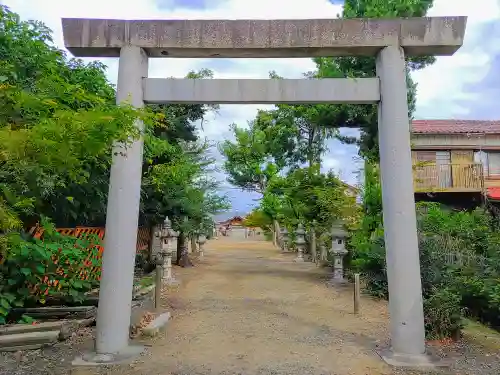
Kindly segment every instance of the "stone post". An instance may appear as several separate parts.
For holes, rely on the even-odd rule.
[[[414,195],[410,141],[410,129],[408,112],[405,57],[403,49],[398,46],[387,46],[380,51],[377,58],[376,71],[380,81],[381,99],[378,110],[378,124],[383,211],[383,215],[389,295],[390,324],[392,352],[383,358],[390,363],[405,363],[414,362],[419,357],[425,362],[425,336],[422,293]]]
[[[289,234],[287,229],[284,225],[283,228],[281,230],[281,247],[283,252],[288,252],[288,248]]]
[[[178,233],[172,229],[170,221],[167,216],[163,225],[165,243],[166,247],[165,251],[166,253],[166,264],[164,267],[165,271],[164,283],[168,285],[175,285],[179,283],[173,274],[172,267],[172,257],[173,251],[175,251],[172,247],[172,240],[178,236]]]
[[[199,257],[202,258],[204,257],[204,246],[206,242],[206,236],[203,234],[199,234],[197,241],[199,248]]]
[[[317,256],[316,241],[315,222],[313,222],[309,232],[310,234],[310,247],[311,261],[313,262],[317,262]]]
[[[156,261],[155,282],[154,306],[157,311],[161,308],[161,300],[163,280],[164,270],[164,260],[161,255],[161,253],[158,253],[155,260]]]
[[[128,355],[132,356],[138,354],[143,348],[129,346],[129,332],[138,224],[143,156],[143,142],[142,137],[125,148],[120,144],[116,144],[113,149],[112,163],[110,177],[106,219],[106,232],[102,265],[102,276],[100,286],[95,345],[97,356],[91,354],[85,359],[91,361],[110,362]],[[148,58],[141,48],[134,46],[121,47],[119,63],[117,89],[117,103],[128,102],[135,107],[143,107],[143,79],[148,75]],[[137,119],[136,126],[142,130],[143,124]]]
[[[323,235],[320,235],[320,243],[319,247],[320,251],[320,262],[323,266],[327,261],[328,259],[328,251],[325,242],[325,234],[321,234]]]
[[[347,235],[347,233],[343,227],[343,225],[340,221],[332,225],[332,233],[331,231],[332,239],[332,253],[334,258],[333,271],[333,275],[330,281],[332,283],[344,283],[347,281],[344,279],[343,258],[348,252],[345,247],[345,242]]]
[[[294,261],[297,262],[304,262],[304,248],[306,243],[304,238],[305,232],[302,224],[299,224],[296,231],[296,241],[295,241],[297,248],[298,253],[297,256]]]

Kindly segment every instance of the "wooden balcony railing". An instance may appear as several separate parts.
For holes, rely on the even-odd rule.
[[[478,163],[452,164],[418,163],[413,166],[414,184],[415,192],[454,192],[481,191],[484,186],[483,166]]]

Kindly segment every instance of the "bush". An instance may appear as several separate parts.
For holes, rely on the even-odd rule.
[[[426,294],[423,301],[424,309],[424,316],[426,335],[427,339],[439,339],[447,337],[456,337],[463,327],[462,324],[463,309],[460,307],[461,297],[458,293],[447,288],[441,289],[433,286]]]
[[[471,212],[462,211],[456,212],[434,203],[419,203],[417,207],[417,214],[422,285],[426,331],[427,337],[433,339],[455,336],[460,329],[463,316],[467,314],[495,327],[500,328],[500,236],[498,224],[488,212],[482,209],[477,209]],[[373,296],[388,298],[388,290],[385,263],[385,249],[381,224],[376,230],[367,230],[366,226],[361,225],[360,229],[353,234],[350,244],[352,251],[350,266],[354,271],[362,273],[366,280],[366,291]]]
[[[86,292],[95,286],[100,278],[101,261],[98,247],[99,239],[93,235],[83,239],[59,234],[48,220],[43,220],[42,225],[44,230],[43,239],[23,239],[18,235],[9,237],[8,248],[0,264],[0,271],[3,278],[0,285],[0,324],[6,323],[12,307],[21,307],[27,304],[44,304],[48,298],[57,296],[65,299],[69,302],[80,302],[84,300]]]

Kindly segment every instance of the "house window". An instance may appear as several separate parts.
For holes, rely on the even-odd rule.
[[[434,151],[424,151],[418,150],[420,151],[416,151],[416,158],[418,162],[435,162],[436,160],[436,152]]]
[[[474,162],[483,164],[483,172],[485,176],[490,177],[500,177],[500,152],[495,152],[475,151],[474,154]]]

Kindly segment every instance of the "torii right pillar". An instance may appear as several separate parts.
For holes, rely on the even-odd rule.
[[[382,49],[378,54],[376,68],[380,83],[381,98],[378,109],[378,124],[380,156],[380,167],[382,190],[388,284],[389,288],[389,306],[391,321],[390,327],[392,351],[382,354],[387,362],[404,362],[407,366],[413,356],[417,365],[425,356],[425,335],[418,241],[416,227],[416,217],[413,184],[406,78],[406,67],[404,51],[400,46],[389,46]]]
[[[395,366],[434,366],[433,359],[426,355],[425,332],[422,291],[413,180],[410,138],[411,131],[408,111],[405,50],[400,44],[384,46],[378,53],[376,63],[376,73],[380,82],[380,100],[378,106],[378,124],[384,229],[389,299],[391,342],[391,350],[379,353],[386,362]],[[408,50],[410,55],[426,55],[433,49],[428,49],[430,38],[424,37],[415,31],[413,42],[421,43],[420,48]],[[453,38],[462,41],[465,29],[465,21],[456,23],[457,19],[449,18],[447,27],[453,31]],[[444,29],[432,30],[437,35],[444,35]],[[454,47],[441,45],[441,52]]]

